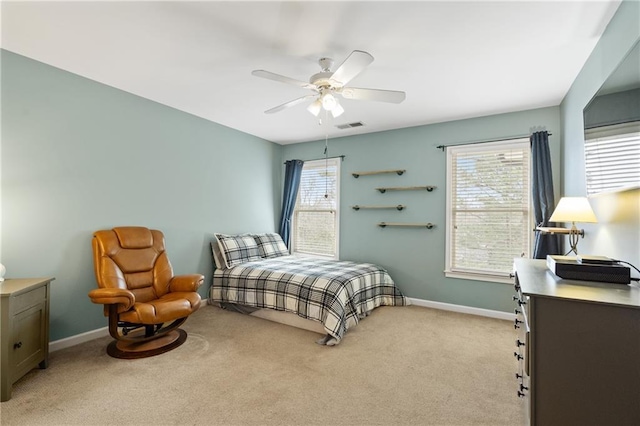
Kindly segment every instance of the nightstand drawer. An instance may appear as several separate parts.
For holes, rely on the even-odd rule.
[[[48,286],[44,285],[24,293],[18,295],[13,297],[13,301],[11,303],[11,314],[14,315],[18,314],[23,311],[32,307],[39,304],[47,298],[47,287]]]

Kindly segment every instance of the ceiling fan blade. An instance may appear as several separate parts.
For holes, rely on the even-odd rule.
[[[301,97],[285,103],[265,111],[266,114],[270,114],[275,113],[290,107],[294,106],[312,98],[314,98],[318,95],[308,95]]]
[[[276,81],[297,86],[313,90],[317,90],[316,86],[310,83],[298,80],[263,70],[252,70],[252,75],[259,77]]]
[[[344,98],[349,99],[376,101],[395,103],[400,103],[404,101],[406,97],[406,93],[402,91],[397,91],[373,89],[349,87],[347,88],[342,88],[339,92]]]
[[[336,70],[332,75],[331,79],[341,83],[342,85],[346,85],[351,80],[364,70],[369,64],[373,62],[374,57],[365,51],[354,50]]]

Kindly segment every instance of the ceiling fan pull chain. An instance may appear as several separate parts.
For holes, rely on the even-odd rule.
[[[328,172],[328,128],[325,133],[325,146],[324,150],[325,160],[325,199],[328,199],[328,179],[329,181]],[[327,127],[328,125],[328,112],[329,111],[325,110],[325,120],[327,123]]]

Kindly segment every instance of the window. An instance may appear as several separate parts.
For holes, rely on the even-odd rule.
[[[530,147],[528,138],[507,141],[447,147],[447,197],[446,276],[491,281],[510,282],[509,275],[512,271],[514,257],[529,257],[533,225],[530,214]]]
[[[338,258],[339,198],[340,157],[326,160],[308,161],[304,163],[298,195],[293,215],[292,232],[292,243],[293,253]]]
[[[585,152],[585,164],[587,195],[629,187],[637,187],[640,183],[640,122],[634,122],[591,129],[586,131]]]

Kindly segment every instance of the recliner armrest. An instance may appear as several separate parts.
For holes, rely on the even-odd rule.
[[[122,312],[127,310],[133,306],[135,302],[135,297],[134,293],[127,289],[115,288],[100,288],[89,291],[88,295],[93,303],[106,305],[113,304],[122,305],[118,307],[118,312]]]
[[[170,292],[195,292],[204,281],[204,276],[200,274],[187,274],[183,275],[174,276],[171,280],[169,286]]]

